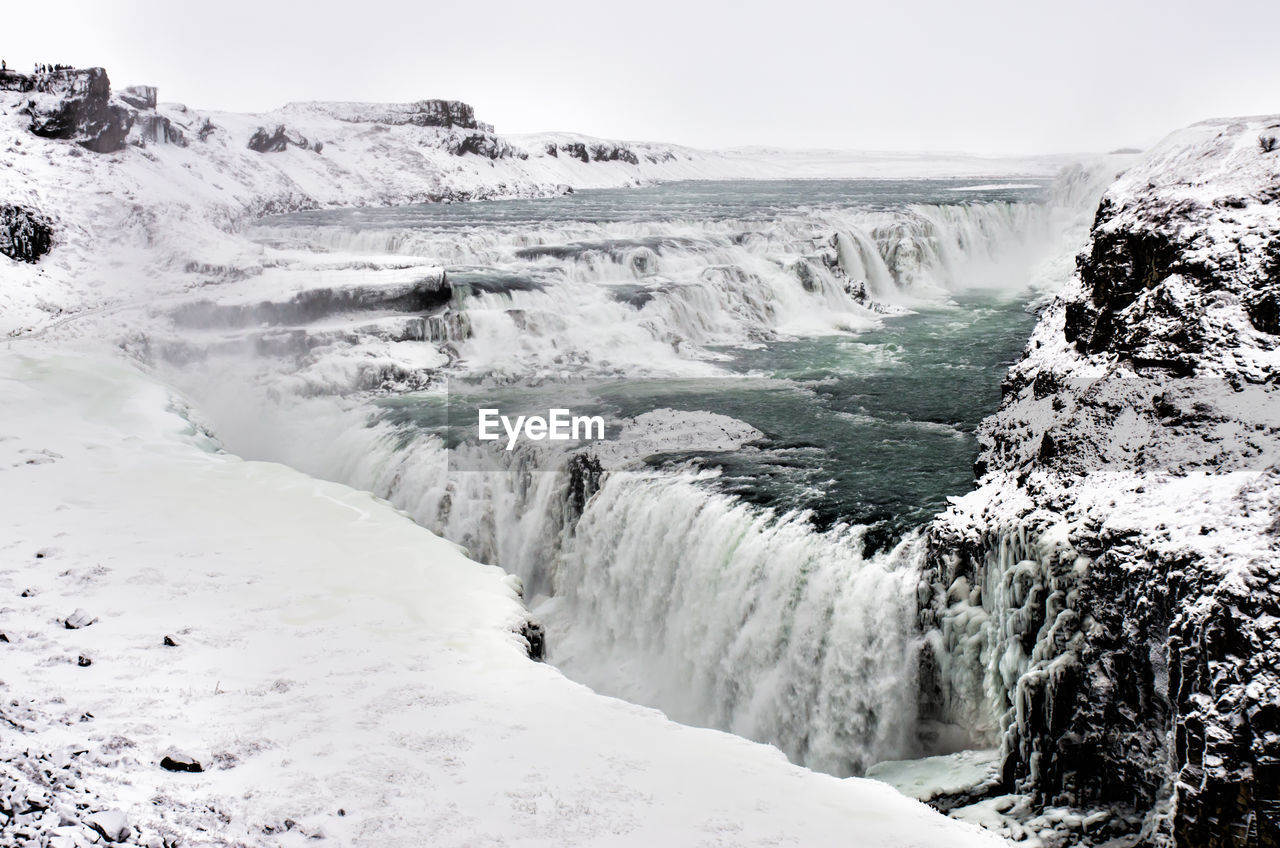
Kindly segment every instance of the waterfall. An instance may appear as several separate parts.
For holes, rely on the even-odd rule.
[[[553,658],[566,672],[604,692],[659,707],[682,722],[720,728],[780,747],[792,760],[838,775],[856,774],[878,760],[914,754],[915,625],[916,539],[868,561],[861,556],[860,527],[840,527],[818,534],[802,516],[755,509],[725,495],[711,495],[692,481],[654,474],[611,474],[588,505],[556,570],[556,597],[538,610],[561,635]]]
[[[415,316],[412,332],[387,330],[385,311],[332,317],[323,340],[307,328],[290,328],[304,340],[271,366],[255,359],[247,369],[189,357],[172,378],[211,409],[225,442],[246,455],[275,460],[385,496],[414,520],[521,578],[526,601],[547,627],[549,660],[593,688],[657,708],[686,723],[719,728],[777,746],[794,761],[838,775],[858,774],[877,760],[909,758],[929,751],[915,706],[922,639],[916,612],[925,545],[918,533],[875,555],[863,555],[866,528],[845,522],[818,525],[810,515],[754,504],[716,487],[714,465],[643,464],[644,454],[602,467],[595,456],[523,446],[496,456],[453,445],[412,413],[448,402],[436,377],[460,377],[486,386],[569,387],[599,380],[728,378],[727,353],[775,341],[874,329],[887,315],[934,307],[977,286],[1023,289],[1037,259],[1056,245],[1058,212],[1052,204],[999,201],[867,208],[791,208],[771,214],[628,220],[488,220],[422,224],[406,212],[390,224],[372,225],[352,212],[338,225],[291,219],[263,223],[254,230],[282,267],[299,255],[324,257],[325,267],[374,276],[409,262],[444,265],[450,301],[432,314]],[[1015,590],[1000,583],[966,611],[961,604],[928,644],[949,682],[950,716],[994,738],[1012,705],[1005,678],[1026,667],[1027,657],[991,653],[1016,620],[983,604]],[[339,389],[347,364],[374,351],[385,360],[390,344],[430,346],[445,364],[409,386],[425,390],[384,403],[359,394],[370,382]],[[261,405],[244,410],[246,387],[260,389]],[[239,415],[218,415],[217,391]]]
[[[570,503],[571,456],[554,462],[525,445],[483,470],[447,470],[451,458],[438,437],[381,423],[370,426],[354,419],[306,444],[294,440],[288,460],[317,475],[340,479],[388,498],[423,525],[463,545],[477,559],[501,564],[520,579],[534,612],[548,629],[549,660],[599,691],[658,708],[684,723],[720,728],[779,747],[796,762],[839,775],[858,774],[877,760],[915,756],[919,750],[913,704],[916,687],[916,594],[923,542],[915,536],[870,558],[863,558],[862,527],[842,525],[818,533],[804,515],[757,508],[699,485],[714,472],[607,470],[579,516]]]

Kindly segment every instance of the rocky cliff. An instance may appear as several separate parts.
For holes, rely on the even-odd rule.
[[[404,103],[316,102],[302,102],[290,103],[284,107],[284,112],[301,115],[319,115],[350,123],[382,124],[391,126],[402,125],[451,128],[476,129],[493,132],[492,125],[477,122],[472,105],[457,101],[433,99]]]
[[[1000,411],[983,426],[979,489],[956,503],[931,529],[929,568],[921,592],[923,625],[933,631],[925,658],[924,696],[928,718],[972,729],[977,741],[1000,742],[1003,763],[999,809],[1024,822],[1039,813],[1038,824],[1013,835],[1034,835],[1046,808],[1085,811],[1059,818],[1039,834],[1049,843],[1098,844],[1120,835],[1130,844],[1222,847],[1280,846],[1280,308],[1280,154],[1273,143],[1280,119],[1203,122],[1172,136],[1119,178],[1104,196],[1073,282],[1043,313],[1023,359],[1008,375]]]

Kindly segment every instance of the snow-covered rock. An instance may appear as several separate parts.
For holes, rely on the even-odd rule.
[[[1104,197],[1073,282],[1043,313],[1025,355],[1006,380],[1002,409],[983,426],[980,488],[955,504],[931,529],[931,575],[922,590],[924,623],[931,633],[924,698],[933,718],[969,728],[984,742],[1002,742],[1004,789],[1030,796],[1038,806],[1106,807],[1113,819],[1075,837],[1091,843],[1140,828],[1152,845],[1280,845],[1280,334],[1280,155],[1257,141],[1280,125],[1276,117],[1204,122],[1172,135],[1117,180]]]
[[[48,252],[52,245],[53,233],[50,225],[38,212],[24,207],[7,204],[0,204],[0,253],[14,260],[35,263]]]
[[[117,151],[123,147],[134,119],[133,110],[121,102],[112,100],[110,82],[103,68],[46,71],[28,76],[10,70],[0,71],[0,89],[19,92],[25,96],[22,109],[30,119],[28,128],[34,135],[51,139],[72,140],[89,150],[100,153]]]

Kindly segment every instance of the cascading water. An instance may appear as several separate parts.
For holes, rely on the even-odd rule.
[[[919,524],[972,481],[973,427],[995,403],[1004,363],[1019,351],[1031,321],[1021,310],[1033,263],[1054,248],[1062,213],[1043,192],[970,190],[948,181],[844,184],[691,184],[536,201],[300,214],[262,224],[256,235],[282,257],[303,251],[353,265],[390,254],[443,264],[454,292],[447,308],[424,318],[409,340],[441,349],[451,363],[434,375],[480,387],[532,387],[554,405],[568,397],[599,408],[615,423],[688,416],[693,437],[635,443],[620,455],[528,447],[482,455],[449,443],[441,423],[447,392],[301,399],[280,390],[279,371],[316,373],[332,351],[359,358],[369,338],[386,341],[374,314],[353,334],[251,375],[269,400],[242,417],[220,416],[221,434],[240,452],[274,459],[384,495],[421,523],[523,579],[527,601],[548,628],[551,662],[601,691],[661,708],[674,718],[775,744],[797,762],[841,775],[858,773],[877,760],[927,753],[915,712]],[[242,405],[246,377],[215,356],[174,376],[218,415],[217,384]],[[335,377],[326,393],[344,394]]]
[[[914,752],[915,544],[864,560],[859,528],[840,527],[819,533],[800,515],[758,510],[726,495],[710,495],[688,478],[626,473],[610,477],[590,503],[557,570],[559,593],[544,614],[549,626],[565,634],[556,660],[567,673],[631,700],[659,704],[676,720],[719,727],[778,746],[794,760],[835,774],[853,774],[885,756]]]

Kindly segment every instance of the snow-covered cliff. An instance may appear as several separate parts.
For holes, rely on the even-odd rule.
[[[1269,846],[1280,844],[1280,330],[1280,153],[1274,149],[1280,118],[1204,122],[1173,134],[1117,180],[1105,195],[1073,282],[1044,312],[1023,359],[1009,374],[1000,411],[983,426],[979,490],[957,501],[933,526],[930,584],[922,588],[924,625],[934,627],[925,697],[934,716],[1003,744],[1004,809],[1047,805],[1099,810],[1089,826],[1076,821],[1077,837],[1091,843],[1140,828],[1148,844],[1188,846]]]

